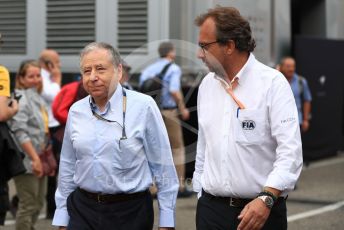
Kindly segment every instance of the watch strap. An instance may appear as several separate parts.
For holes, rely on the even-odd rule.
[[[277,198],[274,194],[270,192],[265,190],[265,191],[260,192],[257,197],[267,195],[265,196],[270,196],[272,198],[274,202],[276,202]]]

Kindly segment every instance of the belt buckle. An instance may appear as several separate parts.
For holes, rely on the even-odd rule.
[[[234,204],[234,200],[231,196],[230,198],[230,202],[229,202],[231,207],[238,207]]]

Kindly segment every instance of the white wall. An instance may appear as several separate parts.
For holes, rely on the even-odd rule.
[[[342,0],[326,0],[326,28],[327,38],[334,39],[344,39],[344,1]]]

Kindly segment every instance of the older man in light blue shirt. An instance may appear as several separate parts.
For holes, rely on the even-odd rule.
[[[118,82],[122,73],[119,54],[110,45],[103,43],[91,43],[85,47],[81,54],[81,69],[84,87],[91,95],[74,104],[69,112],[61,154],[59,182],[56,197],[57,208],[54,216],[53,225],[64,227],[68,225],[68,229],[112,229],[116,226],[121,229],[152,229],[153,223],[153,210],[151,197],[148,190],[154,179],[158,188],[158,198],[160,214],[159,223],[160,229],[173,229],[175,225],[175,206],[178,188],[178,180],[174,166],[167,133],[160,112],[153,99],[148,96],[132,91],[124,89]]]

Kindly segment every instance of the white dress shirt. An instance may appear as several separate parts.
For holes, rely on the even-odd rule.
[[[297,109],[292,91],[288,82],[281,73],[257,61],[252,53],[249,59],[237,75],[238,85],[234,90],[234,95],[244,104],[245,109],[240,110],[230,95],[226,92],[215,74],[210,72],[203,80],[199,88],[198,97],[198,113],[199,129],[195,170],[193,177],[193,185],[194,191],[199,192],[203,189],[207,192],[217,196],[226,196],[244,198],[255,198],[265,185],[283,191],[281,196],[286,196],[288,191],[292,190],[300,174],[302,166],[302,151]]]
[[[55,82],[54,83],[51,79],[50,73],[46,70],[42,68],[41,70],[41,74],[43,82],[43,87],[42,96],[44,99],[48,107],[49,129],[50,128],[59,126],[59,122],[55,119],[53,114],[52,111],[52,104],[55,97],[59,92],[60,90],[60,85]]]
[[[175,207],[179,184],[178,179],[172,157],[171,149],[166,129],[160,112],[154,100],[149,96],[126,89],[127,101],[125,124],[127,139],[121,140],[122,135],[123,113],[122,107],[123,103],[122,88],[119,84],[114,94],[107,103],[105,111],[101,113],[91,101],[89,96],[74,103],[69,112],[61,152],[58,185],[55,197],[56,203],[56,209],[52,225],[67,227],[69,220],[66,204],[67,197],[78,187],[90,192],[107,194],[128,193],[140,192],[146,190],[151,186],[154,178],[158,188],[159,216],[159,226],[166,227],[175,227]],[[96,118],[92,113],[91,106],[95,108],[95,112],[104,118],[119,123],[110,123]]]

